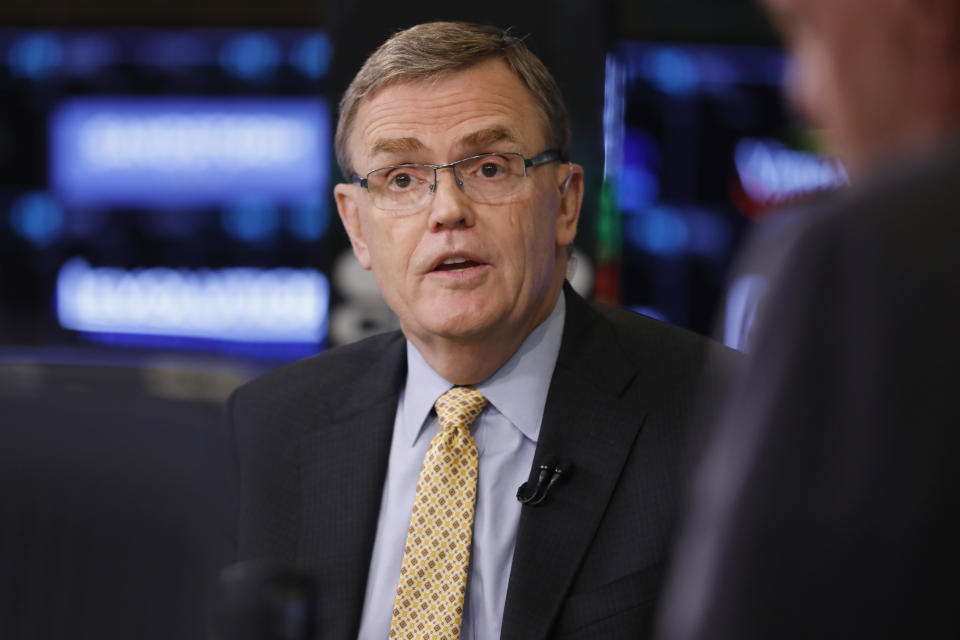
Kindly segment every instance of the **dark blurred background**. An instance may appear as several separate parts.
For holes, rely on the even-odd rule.
[[[216,374],[180,391],[221,398],[233,385],[277,364],[395,326],[369,275],[355,265],[335,212],[330,188],[341,179],[331,145],[337,100],[367,54],[392,32],[421,21],[460,18],[512,27],[552,69],[564,90],[574,121],[574,160],[585,166],[587,190],[577,248],[576,288],[596,301],[626,306],[702,333],[715,332],[713,318],[736,313],[737,303],[723,294],[733,253],[748,226],[778,205],[796,200],[843,182],[843,169],[817,155],[816,137],[791,116],[779,97],[785,61],[768,25],[750,0],[657,0],[451,3],[327,0],[167,0],[162,3],[119,0],[2,0],[0,15],[0,362],[161,368],[175,381],[198,371]]]
[[[738,348],[756,287],[749,274],[731,278],[732,257],[748,228],[773,210],[844,183],[843,168],[818,154],[817,136],[792,117],[779,96],[786,62],[772,32],[750,0],[500,1],[475,3],[321,0],[0,0],[0,498],[0,637],[206,638],[217,565],[230,556],[232,497],[228,445],[219,430],[222,402],[237,384],[287,361],[396,326],[369,274],[356,265],[336,214],[330,189],[341,179],[331,144],[338,98],[368,53],[394,31],[431,19],[472,20],[513,28],[552,69],[565,94],[574,124],[573,159],[585,167],[587,189],[577,242],[575,288],[598,302],[628,307],[702,333],[716,333]]]

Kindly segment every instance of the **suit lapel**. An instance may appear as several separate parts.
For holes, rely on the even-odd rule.
[[[504,640],[536,640],[545,638],[573,581],[582,559],[597,529],[644,418],[644,412],[624,392],[636,375],[635,367],[625,359],[617,345],[611,326],[572,291],[567,291],[567,313],[560,356],[552,379],[535,457],[535,467],[548,455],[566,458],[572,463],[571,472],[551,492],[547,502],[539,506],[524,506],[519,525],[501,635]]]
[[[386,472],[399,392],[406,374],[405,344],[399,333],[396,341],[390,344],[383,357],[352,385],[352,392],[347,397],[331,399],[333,417],[302,432],[300,452],[302,515],[299,534],[298,561],[314,570],[320,579],[319,628],[323,629],[325,638],[355,638],[358,628]]]

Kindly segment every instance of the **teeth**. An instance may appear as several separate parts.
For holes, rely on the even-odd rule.
[[[467,259],[462,257],[452,257],[444,260],[442,264],[456,264],[460,263],[467,262]]]

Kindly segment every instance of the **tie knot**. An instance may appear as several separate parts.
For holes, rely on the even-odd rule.
[[[479,415],[487,404],[487,400],[481,393],[470,387],[458,386],[452,388],[439,397],[435,404],[435,408],[440,425],[441,430],[468,428]]]

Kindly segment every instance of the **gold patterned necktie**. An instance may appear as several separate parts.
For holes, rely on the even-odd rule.
[[[454,640],[459,639],[471,545],[477,481],[478,457],[477,446],[468,428],[488,403],[481,393],[469,387],[454,387],[442,395],[434,404],[441,428],[429,445],[418,480],[390,628],[390,638],[401,640]]]

